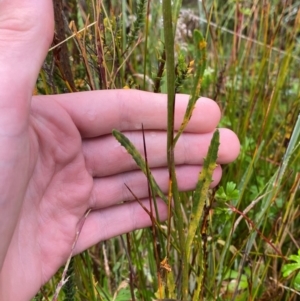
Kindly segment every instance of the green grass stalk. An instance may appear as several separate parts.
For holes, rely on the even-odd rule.
[[[185,242],[184,234],[184,230],[180,203],[175,170],[174,151],[174,122],[175,100],[175,69],[174,46],[174,34],[173,30],[174,26],[172,20],[172,9],[171,0],[163,0],[162,5],[162,9],[164,29],[164,38],[166,58],[166,68],[168,104],[167,129],[167,152],[169,176],[169,185],[168,204],[169,208],[168,227],[167,258],[170,252],[171,238],[170,234],[171,228],[171,204],[174,199],[175,217],[175,226],[178,232],[180,253],[181,259],[180,258],[181,265],[180,270],[184,270],[188,268],[184,263],[182,259],[185,258],[185,253],[186,251],[184,246]],[[186,289],[184,287],[182,291],[184,297]]]

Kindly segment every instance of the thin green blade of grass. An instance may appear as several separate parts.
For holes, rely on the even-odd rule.
[[[167,90],[168,109],[167,114],[167,155],[169,175],[169,182],[172,187],[169,188],[169,206],[171,203],[171,199],[173,196],[172,194],[176,189],[177,184],[175,172],[174,155],[174,122],[175,100],[175,69],[174,46],[174,38],[172,16],[172,9],[171,0],[163,0],[162,3],[163,23],[164,27],[164,38],[166,58],[166,62]],[[175,204],[177,204],[177,195],[175,195]]]
[[[116,139],[127,151],[132,157],[141,170],[145,175],[147,177],[148,175],[149,179],[148,177],[149,182],[152,187],[154,192],[165,202],[167,203],[167,199],[166,197],[155,180],[150,170],[146,170],[148,169],[146,163],[144,159],[135,147],[131,142],[125,135],[120,132],[116,130],[113,130],[112,133],[113,135]]]
[[[193,110],[197,100],[200,94],[201,84],[202,79],[204,75],[204,73],[206,66],[206,42],[203,36],[199,30],[194,30],[193,36],[194,40],[194,45],[195,49],[194,54],[195,59],[194,60],[194,64],[196,72],[194,76],[193,82],[193,89],[186,110],[184,118],[180,127],[174,139],[174,143],[175,145],[187,125],[192,115]]]
[[[175,93],[176,89],[175,84],[176,80],[175,73],[174,43],[174,41],[173,23],[172,16],[172,7],[171,0],[162,0],[162,7],[164,30],[164,36],[166,60],[167,90],[168,101],[167,124],[167,155],[169,178],[168,207],[168,226],[167,249],[167,257],[169,257],[171,242],[171,205],[173,199],[175,213],[174,224],[177,230],[178,234],[179,247],[181,255],[185,258],[185,251],[184,244],[185,244],[183,220],[176,176],[174,154],[175,143],[174,138],[174,123],[175,101]],[[166,287],[168,287],[167,293],[172,291],[172,284],[167,281],[171,279],[166,278]],[[181,265],[180,269],[185,268]]]
[[[238,205],[239,204],[240,204],[243,198],[243,197],[247,190],[247,188],[255,170],[255,167],[262,153],[265,146],[265,142],[263,140],[260,145],[257,145],[257,146],[254,153],[250,163],[244,173],[238,185],[238,188],[240,192]]]
[[[220,135],[219,130],[215,130],[214,134],[209,147],[207,156],[204,160],[203,168],[199,175],[198,180],[194,194],[193,199],[193,203],[191,212],[189,220],[189,224],[187,234],[186,242],[185,246],[186,250],[185,265],[184,263],[185,268],[183,272],[183,299],[186,299],[188,295],[189,280],[189,260],[192,248],[192,246],[197,230],[199,227],[205,204],[209,188],[212,181],[212,176],[215,169],[217,165],[216,163],[218,155],[219,143]],[[202,281],[201,277],[197,279],[199,281],[198,285],[201,285]],[[200,294],[200,289],[198,293]]]
[[[182,0],[175,0],[177,1],[173,1],[173,15],[172,17],[174,26],[173,29],[173,33],[175,36],[176,30],[176,29],[178,18],[180,11],[180,10],[182,7]]]
[[[220,142],[219,141],[220,137],[219,130],[216,130],[211,141],[207,156],[204,160],[203,168],[199,175],[198,181],[196,187],[193,198],[193,202],[192,209],[189,221],[188,233],[187,235],[186,246],[188,250],[188,254],[189,254],[191,246],[197,230],[199,226],[200,221],[210,185],[212,181],[212,177],[214,170],[217,166],[216,162],[218,155],[218,151]]]
[[[296,149],[298,147],[300,135],[300,114],[299,114],[295,125],[289,142],[287,149],[284,155],[283,160],[279,173],[279,182],[281,182],[283,176],[289,163],[291,157],[293,153]]]

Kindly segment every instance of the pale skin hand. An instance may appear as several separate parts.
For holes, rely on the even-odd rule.
[[[100,241],[132,230],[150,225],[149,217],[136,201],[120,205],[122,201],[134,200],[124,185],[125,182],[147,206],[147,186],[145,178],[129,156],[110,134],[113,128],[123,131],[142,153],[142,137],[140,129],[142,122],[145,128],[149,163],[155,177],[163,190],[167,192],[166,145],[166,96],[137,91],[102,91],[50,96],[31,97],[36,78],[52,38],[53,28],[52,0],[0,0],[0,213],[0,300],[29,300],[55,273],[60,266],[65,263],[70,253],[79,221],[89,208],[93,209],[86,221],[75,250],[76,254]],[[220,111],[213,101],[203,98],[198,103],[192,118],[176,149],[177,174],[181,191],[194,188],[199,170],[213,132],[219,121]],[[218,163],[228,163],[235,159],[239,151],[239,143],[234,133],[222,128]],[[178,95],[176,101],[176,129],[180,125],[188,99],[186,95]],[[166,205],[159,201],[160,218],[166,218]],[[215,170],[213,186],[217,184],[221,176],[221,167]]]

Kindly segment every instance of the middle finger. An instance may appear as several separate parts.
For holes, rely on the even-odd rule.
[[[132,170],[139,169],[135,162],[122,145],[111,135],[108,135],[97,138],[83,140],[83,152],[85,157],[87,170],[94,177],[104,177]],[[175,161],[176,165],[201,165],[206,155],[213,133],[198,134],[190,133],[183,133],[177,143],[175,149]],[[162,131],[145,131],[145,139],[147,151],[147,159],[150,168],[155,168],[167,166],[166,136],[166,132]],[[233,132],[227,129],[220,129],[220,144],[217,163],[222,164],[228,163],[235,159],[238,153],[239,147],[238,140]],[[124,132],[125,136],[133,143],[140,154],[144,154],[142,132]]]

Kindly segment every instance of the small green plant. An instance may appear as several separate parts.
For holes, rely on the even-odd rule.
[[[238,200],[239,196],[239,192],[235,183],[231,182],[227,182],[225,188],[222,186],[217,190],[216,195],[216,199],[219,201],[229,201]]]
[[[300,250],[298,250],[298,254],[296,255],[293,254],[288,257],[288,258],[289,261],[293,261],[293,263],[287,263],[283,265],[282,269],[282,273],[283,277],[286,277],[293,276],[293,280],[292,282],[293,288],[294,288],[299,291],[300,291]]]

